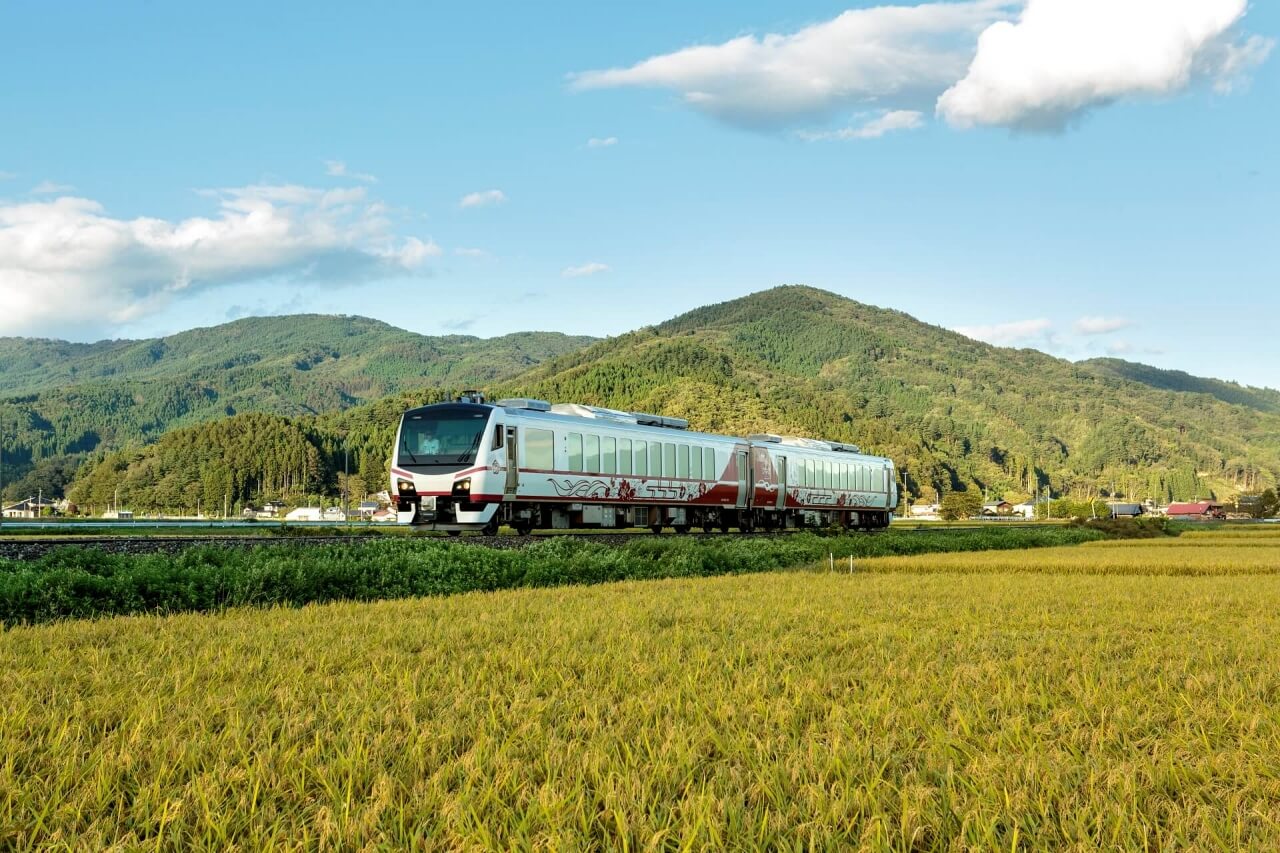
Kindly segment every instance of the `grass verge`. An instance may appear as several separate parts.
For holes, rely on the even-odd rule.
[[[284,543],[252,548],[192,547],[176,555],[113,554],[81,547],[61,548],[33,561],[0,560],[0,622],[6,625],[125,614],[212,611],[238,606],[298,605],[341,600],[360,601],[516,588],[643,579],[751,573],[805,565],[832,554],[837,558],[1030,548],[1083,543],[1101,538],[1101,533],[1081,528],[1028,528],[954,531],[926,534],[896,532],[830,537],[802,534],[770,538],[636,539],[622,546],[594,543],[588,537],[547,539],[520,550],[503,550],[430,539],[373,537],[364,541],[304,545]]]

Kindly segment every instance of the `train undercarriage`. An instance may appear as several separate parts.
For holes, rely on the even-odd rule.
[[[535,530],[650,529],[656,534],[668,529],[681,534],[696,530],[708,533],[717,531],[766,532],[791,530],[836,528],[867,531],[888,528],[891,518],[890,513],[880,510],[841,508],[827,510],[683,506],[619,506],[607,504],[551,502],[507,502],[486,504],[439,498],[429,510],[416,501],[402,499],[397,506],[402,520],[420,529],[439,530],[453,534],[475,530],[492,536],[504,524],[523,536]],[[479,514],[483,521],[459,521],[459,513],[473,520]]]

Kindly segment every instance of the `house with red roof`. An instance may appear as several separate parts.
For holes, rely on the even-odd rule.
[[[1226,516],[1223,505],[1210,501],[1200,501],[1191,503],[1174,503],[1169,506],[1166,514],[1170,519],[1184,521],[1211,521],[1224,520]]]

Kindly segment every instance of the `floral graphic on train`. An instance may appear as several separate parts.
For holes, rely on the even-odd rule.
[[[609,486],[602,482],[590,480],[559,480],[552,478],[549,483],[560,497],[566,497],[590,499],[599,499],[608,497],[610,491]]]

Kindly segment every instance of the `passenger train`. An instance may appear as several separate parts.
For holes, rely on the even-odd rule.
[[[537,399],[503,399],[491,404],[478,392],[467,392],[452,402],[413,408],[402,415],[390,474],[400,523],[455,533],[470,530],[493,533],[504,523],[523,535],[534,529],[622,528],[646,527],[655,531],[774,530],[838,525],[850,529],[887,528],[898,502],[897,476],[892,460],[864,454],[854,445],[772,435],[735,437],[690,431],[684,419],[577,404],[553,404]]]

